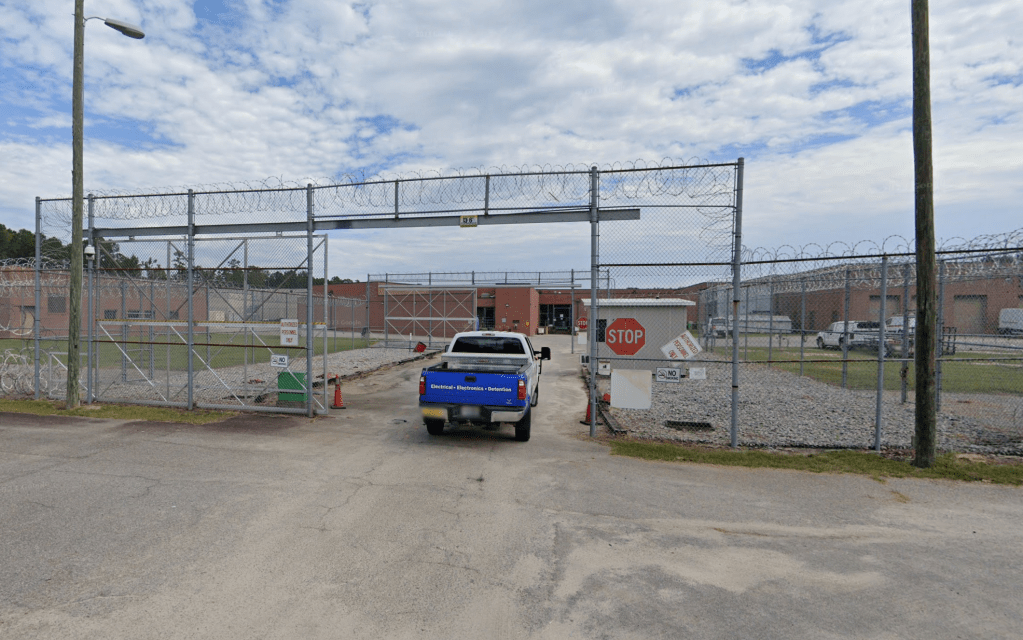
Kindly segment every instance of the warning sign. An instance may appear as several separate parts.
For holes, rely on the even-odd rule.
[[[667,358],[675,360],[684,359],[690,359],[702,351],[697,342],[688,330],[667,344],[661,347],[661,350]]]
[[[280,324],[280,342],[281,346],[298,346],[298,319],[281,319]]]

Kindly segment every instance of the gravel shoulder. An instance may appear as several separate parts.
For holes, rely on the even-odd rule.
[[[874,448],[876,423],[876,391],[848,390],[764,365],[743,365],[740,371],[738,433],[739,446],[754,447]],[[728,361],[706,362],[706,380],[684,379],[679,383],[654,383],[650,410],[608,408],[611,418],[632,437],[706,444],[730,444],[731,415],[731,367]],[[1023,398],[1016,396],[944,393],[938,419],[938,444],[939,450],[1023,456]],[[881,416],[881,447],[887,449],[911,449],[915,428],[915,402],[902,403],[900,392],[884,392]],[[610,378],[597,378],[601,395],[610,392]]]

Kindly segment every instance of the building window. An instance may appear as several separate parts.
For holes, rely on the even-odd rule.
[[[50,295],[47,300],[47,309],[48,313],[57,314],[62,314],[67,312],[66,303],[66,298],[62,296],[54,296]]]
[[[104,310],[104,320],[113,320],[117,318],[117,311],[108,309],[109,310]]]

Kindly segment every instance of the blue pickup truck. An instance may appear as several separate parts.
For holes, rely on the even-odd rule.
[[[445,423],[491,424],[496,423],[515,423],[515,438],[520,441],[530,440],[532,412],[538,401],[542,360],[550,360],[551,354],[549,346],[535,351],[526,336],[519,333],[491,331],[475,331],[456,334],[442,357],[441,363],[422,370],[419,385],[420,407],[428,433],[432,435],[442,435]]]

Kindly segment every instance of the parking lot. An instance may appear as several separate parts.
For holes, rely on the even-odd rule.
[[[895,480],[661,463],[609,456],[607,447],[586,437],[584,387],[564,336],[535,338],[556,353],[545,367],[531,441],[515,442],[512,429],[455,428],[438,437],[427,436],[416,406],[420,362],[386,369],[344,385],[346,409],[321,418],[247,415],[204,426],[0,414],[0,635],[4,638],[672,638],[1002,638],[1018,636],[1023,620],[1023,604],[1018,595],[1023,567],[1023,489],[941,481]]]

